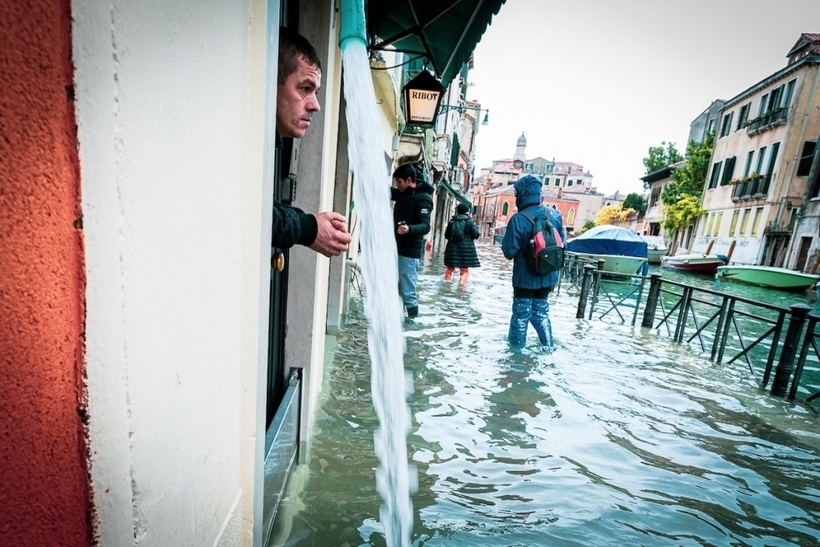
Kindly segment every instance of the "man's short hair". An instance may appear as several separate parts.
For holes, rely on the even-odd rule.
[[[410,179],[415,182],[417,179],[415,170],[412,165],[408,163],[400,166],[395,170],[392,176],[393,178]]]
[[[311,66],[314,66],[321,71],[321,63],[317,53],[308,40],[297,32],[288,28],[280,27],[279,32],[278,67],[277,83],[282,86],[289,76],[298,70],[298,61],[300,57]]]

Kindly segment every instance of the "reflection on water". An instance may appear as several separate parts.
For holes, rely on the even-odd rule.
[[[505,339],[511,303],[510,268],[495,246],[479,245],[483,267],[473,272],[467,288],[443,281],[440,257],[432,257],[420,278],[421,317],[407,326],[405,366],[414,379],[414,392],[408,397],[413,425],[408,441],[411,458],[418,469],[418,491],[413,497],[414,513],[413,546],[738,545],[816,545],[820,536],[820,419],[807,409],[767,396],[743,368],[718,367],[652,332],[633,326],[574,319],[576,299],[563,293],[551,298],[551,313],[558,349],[551,355],[538,352],[536,334],[529,332],[531,346],[518,355],[508,349]],[[371,403],[365,323],[354,302],[352,315],[339,337],[334,361],[328,364],[326,384],[302,488],[279,513],[280,546],[348,546],[385,545],[378,519],[379,497],[375,488],[372,432],[377,425]]]

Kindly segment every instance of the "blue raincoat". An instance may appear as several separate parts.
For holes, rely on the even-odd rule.
[[[513,287],[525,289],[539,289],[556,286],[559,279],[559,272],[553,272],[543,275],[532,272],[527,265],[525,253],[532,235],[533,225],[527,218],[517,212],[511,217],[506,229],[502,244],[502,252],[507,259],[513,259],[513,270],[512,283]],[[546,215],[551,224],[559,229],[562,239],[566,242],[566,237],[561,215],[557,210],[551,207],[545,207],[541,205],[541,193],[542,183],[539,177],[532,175],[525,175],[514,184],[516,196],[516,207],[519,212],[525,210],[535,218],[542,218]]]

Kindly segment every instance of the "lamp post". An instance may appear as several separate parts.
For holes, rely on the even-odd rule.
[[[405,85],[403,90],[406,115],[406,124],[432,128],[435,122],[441,100],[445,89],[433,75],[426,71],[422,71]]]
[[[482,109],[478,106],[462,105],[453,105],[443,104],[439,106],[439,113],[444,113],[451,110],[455,110],[459,112],[459,113],[463,113],[468,110],[475,110],[478,114],[479,118],[482,112],[484,112],[484,118],[480,124],[485,125],[485,126],[489,124],[489,109]]]
[[[432,127],[435,123],[438,114],[452,110],[456,110],[461,113],[471,109],[477,111],[479,117],[481,112],[486,112],[481,125],[489,124],[488,110],[475,106],[465,105],[453,105],[441,104],[445,89],[433,75],[424,70],[406,84],[403,89],[406,119],[406,124],[424,127]]]

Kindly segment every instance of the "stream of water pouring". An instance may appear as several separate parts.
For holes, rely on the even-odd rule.
[[[343,45],[344,89],[349,140],[349,157],[354,178],[353,195],[361,232],[361,247],[360,262],[366,290],[364,302],[368,325],[368,339],[372,373],[371,382],[373,404],[381,427],[374,433],[375,451],[381,465],[376,470],[376,485],[383,502],[379,512],[387,545],[393,547],[409,547],[413,520],[410,492],[416,489],[416,478],[408,464],[406,439],[410,426],[410,412],[406,400],[410,381],[405,375],[403,363],[404,340],[402,331],[403,307],[398,294],[397,256],[389,198],[388,174],[385,169],[383,147],[380,141],[380,126],[365,45],[352,39]]]

